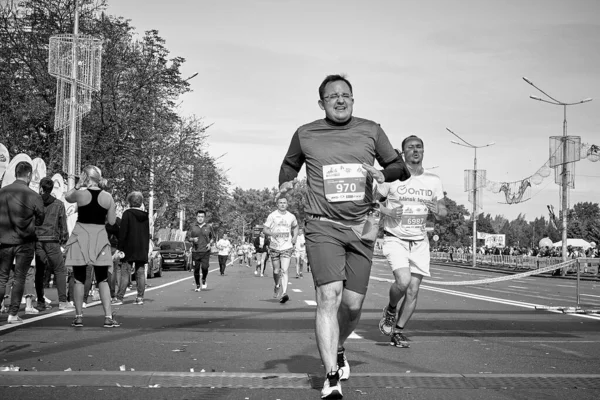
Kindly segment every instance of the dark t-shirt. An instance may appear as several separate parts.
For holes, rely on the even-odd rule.
[[[307,183],[308,187],[305,211],[310,214],[345,220],[354,220],[368,214],[373,200],[373,184],[371,176],[363,172],[363,180],[357,174],[362,164],[374,165],[376,159],[381,166],[386,166],[399,158],[385,133],[377,123],[361,118],[353,117],[348,123],[343,125],[336,125],[324,119],[317,120],[301,127],[296,131],[282,165],[279,180],[281,184],[296,177],[302,165],[306,164]],[[348,196],[349,200],[343,200],[343,197],[335,197],[337,192],[342,196]],[[340,172],[345,175],[336,180],[336,175]],[[406,170],[404,179],[411,175]],[[406,169],[402,162],[402,169]],[[359,195],[364,192],[364,196]]]

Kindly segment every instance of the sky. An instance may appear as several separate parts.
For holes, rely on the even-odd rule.
[[[421,0],[345,0],[109,0],[109,13],[129,19],[139,33],[156,28],[172,54],[186,59],[181,76],[198,75],[189,81],[192,92],[181,97],[181,112],[185,115],[195,114],[210,124],[207,152],[218,158],[233,187],[264,189],[278,186],[279,167],[297,127],[325,116],[318,106],[318,86],[327,74],[345,73],[353,86],[355,116],[379,122],[396,148],[407,135],[416,134],[425,142],[424,166],[440,176],[447,196],[471,210],[464,187],[464,170],[473,169],[475,150],[450,143],[457,139],[445,129],[449,128],[472,145],[496,144],[477,150],[477,166],[493,182],[516,182],[533,175],[548,161],[550,137],[563,135],[563,107],[530,100],[529,95],[542,96],[521,77],[525,77],[561,102],[574,102],[591,97],[594,101],[567,107],[567,134],[580,137],[582,143],[600,144],[600,2],[579,0]],[[527,220],[548,216],[547,205],[560,208],[560,193],[553,174],[531,189],[531,200],[508,206],[503,195],[483,189],[483,213],[514,219],[520,214]],[[582,202],[600,203],[600,163],[583,159],[575,165],[575,189],[569,191],[569,206]]]

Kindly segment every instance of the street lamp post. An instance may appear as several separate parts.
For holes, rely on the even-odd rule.
[[[477,149],[491,146],[495,144],[495,142],[492,142],[485,145],[476,146],[466,141],[454,132],[448,128],[445,129],[456,137],[462,141],[462,143],[452,140],[451,143],[461,146],[471,148],[474,150],[474,160],[473,183],[473,201],[472,224],[473,237],[472,238],[472,263],[473,267],[476,267],[476,261],[477,247],[476,243],[477,237],[477,193],[478,189],[477,184]]]
[[[531,99],[563,107],[563,129],[562,148],[563,154],[562,161],[561,186],[561,194],[562,230],[562,260],[567,261],[567,214],[568,192],[567,157],[567,121],[566,116],[567,106],[582,104],[593,100],[592,98],[588,98],[575,102],[570,103],[562,102],[554,98],[535,85],[532,81],[523,76],[523,80],[546,96],[549,100],[541,98],[537,96],[529,96]]]

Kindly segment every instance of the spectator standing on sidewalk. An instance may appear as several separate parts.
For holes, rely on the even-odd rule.
[[[33,191],[28,186],[32,177],[32,165],[24,160],[18,163],[15,168],[16,181],[0,189],[0,302],[4,299],[7,284],[14,260],[14,280],[8,310],[8,324],[18,324],[24,321],[17,315],[19,310],[24,289],[26,276],[35,255],[35,227],[41,225],[44,220],[44,205],[41,196]]]
[[[222,276],[225,275],[226,264],[230,253],[232,248],[231,242],[228,239],[228,234],[224,233],[221,239],[217,241],[216,246],[218,250],[218,258],[220,270],[220,273]]]
[[[100,297],[105,315],[104,328],[113,328],[121,325],[112,317],[110,290],[107,281],[109,268],[113,263],[111,253],[111,248],[105,226],[106,222],[112,225],[116,222],[116,208],[113,197],[107,192],[100,188],[106,186],[106,180],[102,177],[100,168],[90,165],[84,168],[79,181],[65,196],[66,201],[70,203],[77,203],[78,209],[77,222],[66,245],[66,266],[73,266],[73,275],[75,280],[74,293],[74,301],[76,312],[75,318],[71,325],[77,327],[83,327],[83,314],[84,284],[89,276],[86,272],[88,264],[92,266],[98,286]]]
[[[144,303],[145,286],[146,278],[145,266],[148,262],[150,235],[149,218],[143,204],[143,197],[142,193],[138,191],[133,191],[126,197],[130,208],[124,211],[121,220],[121,224],[119,229],[118,250],[120,251],[121,261],[119,289],[117,295],[117,302],[112,304],[122,304],[123,299],[127,288],[128,276],[132,268],[136,277],[137,295],[135,302],[136,306]]]
[[[65,245],[69,236],[67,226],[66,214],[64,203],[56,199],[51,193],[54,187],[54,182],[49,177],[43,177],[40,182],[40,192],[44,206],[44,211],[45,215],[43,224],[36,227],[36,234],[37,238],[36,249],[36,257],[35,287],[37,298],[37,304],[36,308],[41,312],[47,308],[44,295],[44,279],[45,273],[53,273],[55,276],[54,281],[57,288],[59,304],[59,309],[61,310],[74,308],[67,302],[66,287],[66,271],[63,254],[61,247]]]

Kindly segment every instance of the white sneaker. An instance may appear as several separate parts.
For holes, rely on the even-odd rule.
[[[255,270],[254,273],[255,276],[258,275],[258,271]]]
[[[39,314],[39,310],[38,310],[34,307],[26,307],[25,313],[28,314]]]
[[[82,303],[82,308],[85,308],[83,309],[87,308],[87,303],[85,302]]]
[[[198,286],[193,290],[196,292],[200,292],[201,290],[200,286]]]
[[[201,287],[203,289],[207,289],[207,284],[205,283],[203,283]]]
[[[14,316],[10,315],[9,314],[7,321],[8,324],[19,324],[23,323],[23,320],[17,315]]]
[[[331,374],[327,374],[321,393],[321,399],[342,399],[343,396],[341,386],[339,382],[339,376],[338,372]]]

